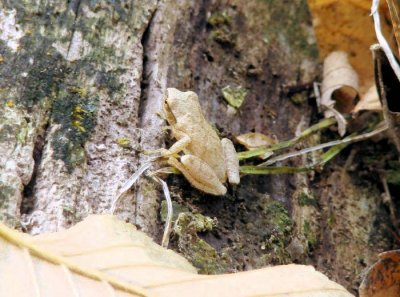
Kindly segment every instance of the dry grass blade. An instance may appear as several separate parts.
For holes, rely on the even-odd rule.
[[[347,137],[341,140],[337,140],[325,143],[320,144],[315,146],[292,152],[276,156],[277,157],[272,158],[267,161],[257,165],[261,167],[268,166],[280,161],[283,161],[290,158],[306,154],[315,151],[330,147],[362,141],[372,137],[385,131],[389,128],[383,121],[382,123],[378,124],[376,129],[370,132],[365,133],[360,135],[352,136]]]
[[[173,215],[173,209],[172,202],[170,194],[167,183],[156,175],[152,175],[151,177],[162,186],[164,195],[166,200],[167,208],[167,218],[166,216],[164,231],[161,243],[161,247],[168,248],[169,241],[169,237],[171,232],[171,227]]]
[[[114,213],[118,203],[123,195],[127,192],[145,171],[151,166],[153,161],[157,159],[159,157],[154,157],[146,162],[141,166],[140,166],[138,170],[132,174],[132,175],[123,185],[114,199],[111,205],[110,212],[112,214]]]

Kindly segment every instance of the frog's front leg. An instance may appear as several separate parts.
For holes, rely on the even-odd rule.
[[[191,140],[190,136],[186,135],[188,134],[181,133],[178,141],[175,142],[168,150],[164,150],[162,151],[162,155],[166,157],[177,154],[183,150],[190,144]]]
[[[239,162],[236,151],[232,142],[232,141],[224,137],[221,141],[225,162],[225,166],[228,179],[229,183],[235,185],[239,184],[240,182],[239,166]]]
[[[172,166],[178,169],[193,186],[200,190],[210,194],[218,196],[225,195],[227,190],[218,178],[214,171],[209,165],[199,158],[193,155],[183,155],[179,161],[174,157],[169,157],[168,163]]]

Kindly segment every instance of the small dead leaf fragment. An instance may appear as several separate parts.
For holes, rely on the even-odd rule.
[[[342,113],[349,113],[355,106],[358,95],[358,78],[357,74],[349,63],[346,52],[336,51],[328,55],[324,61],[323,72],[323,80],[321,89],[322,95],[319,104],[323,108],[324,106],[334,108]],[[326,118],[334,116],[331,110],[325,110],[324,114]]]
[[[235,137],[238,142],[244,146],[249,150],[253,150],[257,148],[263,147],[267,147],[277,143],[277,141],[273,138],[258,132],[249,132]],[[262,159],[266,159],[272,155],[274,153],[270,152],[260,156]]]
[[[374,265],[370,267],[360,286],[359,291],[360,297],[396,297],[400,296],[400,250],[394,250],[379,254],[379,260]]]
[[[271,137],[268,136],[264,134],[256,132],[249,132],[251,133],[247,133],[239,135],[235,137],[237,141],[248,149],[250,150],[251,149],[270,146],[276,143],[277,141]]]
[[[232,106],[236,108],[239,108],[243,103],[248,92],[248,90],[247,89],[242,87],[243,86],[232,87],[228,85],[222,89],[222,93],[225,100]]]
[[[373,85],[368,90],[361,98],[353,110],[352,113],[356,113],[361,110],[367,110],[378,111],[382,110],[382,106],[380,102],[376,87],[377,86]]]

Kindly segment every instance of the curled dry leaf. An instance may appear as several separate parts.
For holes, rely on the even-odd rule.
[[[352,111],[352,113],[356,113],[362,110],[365,110],[378,111],[382,110],[382,106],[380,102],[377,90],[375,84],[368,89],[368,90],[361,98],[359,102],[357,104]]]
[[[379,259],[377,263],[370,267],[360,286],[359,293],[361,297],[396,297],[400,296],[400,250],[391,251],[385,252],[379,255]]]
[[[210,276],[196,274],[195,270],[185,259],[174,252],[161,248],[142,232],[138,231],[131,225],[121,221],[110,215],[93,215],[70,229],[51,234],[40,235],[35,237],[25,236],[0,224],[0,269],[1,273],[0,284],[0,295],[8,297],[35,296],[190,296],[248,296],[337,297],[348,297],[353,296],[341,286],[333,282],[310,266],[298,265],[284,265],[240,273]]]
[[[343,122],[343,118],[338,113],[350,113],[356,105],[358,97],[358,78],[357,74],[349,63],[346,52],[336,51],[328,55],[324,60],[323,73],[323,80],[321,88],[322,95],[318,100],[318,104],[324,112],[326,118],[334,116],[337,120],[339,124]],[[343,127],[340,129],[343,135],[345,131]]]
[[[244,146],[249,150],[253,150],[257,148],[264,147],[268,147],[272,145],[277,143],[277,141],[273,138],[258,132],[249,132],[251,133],[247,133],[239,135],[235,137],[238,142]],[[274,153],[270,152],[269,153],[262,155],[261,156],[262,159],[266,159]]]

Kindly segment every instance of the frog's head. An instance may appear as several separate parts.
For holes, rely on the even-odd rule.
[[[166,115],[168,122],[171,124],[169,117],[175,118],[174,122],[176,122],[176,119],[192,114],[196,115],[197,114],[201,113],[201,108],[199,104],[197,94],[191,91],[183,92],[177,89],[173,88],[168,88],[165,95],[164,100],[164,111]]]

